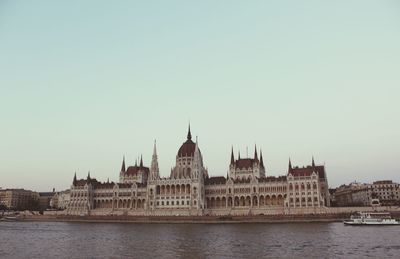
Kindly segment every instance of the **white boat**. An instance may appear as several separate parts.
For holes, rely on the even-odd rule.
[[[400,223],[400,222],[394,219],[392,219],[390,213],[365,212],[358,212],[350,217],[350,219],[343,222],[346,225],[399,225]]]
[[[19,221],[20,219],[20,217],[14,216],[5,216],[7,217],[0,218],[0,221]]]

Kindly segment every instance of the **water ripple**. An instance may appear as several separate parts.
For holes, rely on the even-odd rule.
[[[139,224],[109,223],[105,224],[95,223],[35,222],[0,222],[0,258],[146,258],[150,257],[169,258],[305,258],[360,258],[364,257],[381,258],[397,258],[400,248],[400,227],[351,227],[345,226],[341,223],[304,223],[282,224]]]

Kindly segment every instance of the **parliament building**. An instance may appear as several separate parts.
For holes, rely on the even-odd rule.
[[[247,158],[235,157],[232,150],[227,176],[209,176],[208,172],[203,163],[203,157],[197,142],[193,141],[189,125],[187,138],[178,151],[175,165],[171,170],[170,177],[160,177],[157,153],[155,142],[150,168],[145,166],[142,159],[133,166],[126,167],[124,157],[119,175],[119,182],[100,182],[88,175],[85,179],[77,179],[75,173],[70,192],[70,200],[65,211],[67,215],[109,215],[168,216],[245,215],[266,215],[298,213],[312,213],[330,205],[327,176],[324,165],[316,165],[313,158],[310,166],[302,167],[292,167],[290,160],[286,174],[278,177],[269,176],[265,167],[262,154],[255,148],[253,158]]]

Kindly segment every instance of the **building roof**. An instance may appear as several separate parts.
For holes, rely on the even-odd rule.
[[[264,177],[258,178],[258,181],[261,182],[270,182],[285,181],[287,180],[286,176],[281,176],[277,177],[273,176],[267,176],[269,177]]]
[[[131,188],[132,186],[132,184],[130,183],[119,183],[117,184],[119,188]]]
[[[325,167],[323,166],[309,166],[305,167],[301,167],[303,168],[297,167],[296,167],[289,169],[289,173],[296,177],[303,176],[312,176],[310,175],[314,172],[316,172],[320,179],[324,179],[325,177]]]
[[[87,177],[89,178],[85,179],[75,180],[74,181],[73,185],[76,186],[84,186],[89,183],[93,184],[91,185],[96,185],[100,183],[101,182],[99,182],[94,178]]]
[[[112,189],[114,187],[115,183],[113,182],[106,182],[104,183],[100,183],[96,184],[96,189]]]
[[[135,175],[141,172],[147,173],[151,172],[150,171],[148,167],[140,166],[134,165],[136,166],[129,166],[126,171],[126,172],[123,173],[126,175]]]
[[[205,185],[220,184],[226,184],[227,180],[225,177],[221,176],[216,176],[218,177],[210,177],[205,179]]]
[[[55,194],[55,192],[40,192],[38,193],[40,197],[53,197]]]
[[[243,159],[239,159],[235,161],[235,167],[240,169],[247,168],[253,168],[254,161],[255,162],[257,161],[254,159],[249,158],[245,158]]]
[[[242,179],[240,178],[236,178],[238,179],[234,179],[233,182],[236,183],[240,183],[238,184],[243,183],[250,183],[251,181],[251,179],[250,178],[246,178]]]

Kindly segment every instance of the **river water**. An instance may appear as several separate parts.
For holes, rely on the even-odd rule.
[[[299,223],[265,224],[258,223],[240,224],[144,224],[122,223],[78,223],[56,222],[0,222],[0,258],[278,258],[363,258],[367,257],[376,258],[400,258],[400,226],[364,227],[345,226],[341,223]]]

